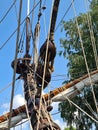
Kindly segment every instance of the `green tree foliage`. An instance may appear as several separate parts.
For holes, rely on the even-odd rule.
[[[65,130],[77,130],[73,127],[70,128],[71,127],[69,127],[64,129]]]
[[[70,77],[70,81],[82,76],[83,74],[87,73],[87,71],[84,58],[79,35],[78,30],[76,24],[76,18],[72,19],[67,22],[63,21],[62,24],[62,31],[66,32],[65,33],[65,37],[61,39],[60,40],[61,46],[63,49],[64,50],[59,52],[60,56],[62,53],[64,57],[68,59],[69,62],[68,62],[67,66],[69,70],[68,69],[68,74]],[[92,0],[90,7],[91,11],[84,14],[80,14],[77,18],[78,23],[80,30],[81,35],[85,53],[87,61],[88,66],[90,71],[96,69],[96,65],[95,61],[94,54],[91,41],[91,37],[89,28],[88,21],[90,19],[89,15],[90,13],[92,23],[92,27],[94,35],[97,50],[98,52],[98,1],[96,0]],[[74,106],[67,101],[66,101],[59,104],[59,109],[61,112],[61,117],[62,117],[64,121],[66,121],[69,126],[71,126],[74,124],[76,124],[76,129],[79,130],[89,130],[93,128],[93,124],[94,125],[96,130],[98,129],[98,124],[97,124],[88,117]],[[91,91],[91,87],[90,86],[88,87],[86,86],[81,94],[80,94],[74,98],[72,100],[84,110],[96,119],[96,108],[94,104],[93,96]],[[94,89],[94,90],[97,101],[98,101],[98,83],[97,83],[93,85]],[[89,108],[88,104],[89,102],[90,106]],[[67,82],[69,81],[64,81]]]

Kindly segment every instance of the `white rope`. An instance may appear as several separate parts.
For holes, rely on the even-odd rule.
[[[61,93],[62,97],[64,97],[65,101],[67,99],[69,102],[70,103],[74,105],[76,107],[82,112],[90,118],[97,123],[98,123],[98,121],[91,116],[81,108],[76,104],[72,101],[66,96],[65,97],[63,93]],[[58,91],[59,91],[59,90],[58,89]]]
[[[90,36],[93,49],[95,59],[97,70],[98,68],[98,56],[96,47],[94,34],[92,24],[91,17],[88,6],[88,2],[87,1],[89,0],[84,0],[86,1],[85,4],[88,14],[87,12],[87,20],[90,33]]]
[[[77,27],[80,40],[81,46],[83,53],[84,58],[86,66],[86,67],[88,74],[91,86],[91,88],[93,96],[94,101],[96,108],[97,114],[98,112],[98,110],[97,103],[94,91],[92,82],[89,70],[86,57],[85,53],[82,39],[79,26],[78,23],[76,15],[76,11],[74,5],[74,1],[72,5],[73,7],[74,13]]]
[[[76,104],[67,97],[65,97],[68,101],[76,107],[82,112],[89,117],[94,121],[97,123],[98,123],[98,121],[91,116],[82,109]]]

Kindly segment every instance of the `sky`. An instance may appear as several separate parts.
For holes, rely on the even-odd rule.
[[[11,85],[8,85],[12,82],[13,74],[13,70],[11,67],[11,63],[13,60],[15,56],[15,51],[16,39],[17,33],[15,33],[6,44],[0,51],[0,75],[1,73],[0,80],[0,115],[1,115],[9,110],[10,101],[11,95]],[[64,38],[65,34],[64,32],[61,32],[61,26],[59,26],[55,32],[54,37],[55,44],[57,49],[57,54],[55,59],[54,68],[55,68],[53,74],[52,73],[52,78],[50,84],[52,87],[48,87],[45,91],[45,93],[56,88],[61,86],[63,81],[67,79],[68,79],[67,74],[68,70],[67,65],[68,62],[67,59],[62,56],[60,57],[58,56],[58,52],[63,49],[60,46],[60,38]],[[0,23],[0,48],[2,48],[1,47],[7,40],[16,29],[18,24],[17,19],[18,21],[18,14],[19,4],[19,0],[16,0],[16,3],[2,22],[1,22]],[[41,28],[40,29],[40,36],[39,49],[44,42],[46,40],[49,28],[50,16],[52,1],[54,0],[46,0],[46,10],[44,11],[42,11],[42,15],[40,21]],[[14,101],[13,106],[15,108],[16,108],[21,105],[24,104],[23,90],[21,81],[17,81],[15,85]],[[72,1],[73,0],[60,0],[60,2],[57,19],[56,23],[56,27],[60,22],[61,20]],[[1,0],[0,3],[0,21],[1,21],[1,20],[5,14],[5,13],[9,8],[13,2],[13,0],[6,0],[6,4],[4,0]],[[79,13],[83,13],[86,11],[85,6],[85,1],[87,0],[75,0],[75,3],[74,3],[77,15],[79,15]],[[54,116],[53,117],[54,121],[59,124],[62,130],[66,125],[66,123],[61,119],[59,114]],[[26,18],[27,12],[27,0],[23,0],[22,15],[21,21],[22,21]],[[34,32],[34,28],[37,22],[39,5],[35,10],[34,15],[34,17],[32,25],[32,29]],[[71,7],[70,9],[64,18],[65,21],[67,21],[72,18],[74,18],[73,8]],[[27,123],[24,125],[20,126],[14,130],[20,130],[22,126],[24,129],[25,130],[29,127],[29,124]],[[54,108],[52,112],[53,113],[58,111],[58,103],[53,103],[53,106]],[[33,0],[30,0],[30,10],[32,9],[33,5]],[[22,32],[22,31],[24,24],[22,24],[21,27],[21,34]],[[62,77],[56,76],[58,75],[63,75]],[[38,1],[39,0],[36,0],[36,4]],[[7,87],[6,88],[6,89],[3,88]],[[31,46],[32,48],[32,43]]]

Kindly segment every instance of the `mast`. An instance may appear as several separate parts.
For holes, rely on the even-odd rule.
[[[30,0],[27,0],[27,16],[29,16],[30,10]]]
[[[41,12],[39,12],[38,22],[37,23],[35,28],[34,37],[34,47],[33,45],[34,51],[34,58],[33,63],[31,63],[30,46],[31,35],[30,20],[29,13],[30,7],[29,9],[30,1],[28,0],[28,5],[27,3],[28,9],[27,9],[26,28],[26,37],[25,54],[23,58],[24,59],[18,59],[16,73],[20,74],[20,78],[23,79],[24,83],[24,96],[26,101],[27,115],[30,120],[31,128],[31,129],[36,130],[44,130],[42,129],[48,130],[52,130],[50,129],[56,130],[60,130],[59,126],[55,123],[53,121],[49,113],[51,111],[52,107],[47,104],[44,99],[41,95],[42,91],[42,83],[43,79],[42,78],[44,74],[45,56],[45,51],[42,52],[43,47],[45,47],[44,44],[42,45],[39,57],[37,58],[38,55],[37,40],[39,36],[39,31],[40,27],[39,22],[41,14]],[[56,53],[56,48],[54,44],[53,39],[49,39],[50,46],[49,48],[50,52],[47,53],[48,57],[47,64],[45,71],[44,88],[47,87],[47,86],[51,79],[51,75],[50,70],[52,71],[53,64],[52,63],[54,60]],[[54,31],[55,21],[53,20],[56,20],[58,10],[59,2],[61,0],[55,0],[54,3],[53,8],[53,12],[51,24],[51,28],[52,28],[49,33],[51,34],[52,33],[53,35]],[[49,62],[51,62],[51,67],[49,67]],[[13,66],[13,65],[15,61],[12,62],[12,68]],[[40,10],[41,8],[41,0],[40,2]],[[45,45],[47,44],[47,40],[46,39]],[[57,13],[56,14],[56,15],[53,14]],[[53,21],[53,25],[52,23]],[[57,9],[54,9],[55,8]],[[52,55],[54,56],[51,56]]]

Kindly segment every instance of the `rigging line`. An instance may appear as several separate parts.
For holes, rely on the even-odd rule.
[[[10,83],[2,89],[0,90],[0,94],[1,93],[7,89],[7,88],[11,86],[13,82]],[[16,80],[20,79],[18,78],[20,77],[16,78]]]
[[[97,113],[98,113],[98,110],[97,103],[94,91],[92,82],[90,74],[89,69],[87,62],[87,61],[84,48],[82,39],[79,26],[78,23],[78,21],[76,15],[76,11],[74,5],[74,1],[73,4],[72,3],[74,12],[76,24],[77,27],[80,40],[81,46],[83,53],[84,58],[86,67],[88,74],[91,86],[92,94],[93,94],[93,98],[95,105]]]
[[[34,19],[34,9],[32,12],[32,15],[30,23],[30,27],[31,31],[30,29],[31,33],[31,37],[33,41],[34,38],[33,37],[32,26]],[[33,0],[33,8],[34,8],[36,4],[35,0]],[[33,53],[32,54],[33,56]]]
[[[20,28],[21,17],[22,7],[22,0],[20,0],[20,4],[19,13],[18,26],[17,35],[16,42],[16,46],[15,59],[14,69],[13,76],[12,90],[11,99],[10,108],[10,112],[8,124],[8,130],[10,130],[11,119],[12,113],[13,102],[14,92],[15,84],[16,70],[17,61],[16,61],[18,53],[18,44],[19,40]]]
[[[51,80],[52,82],[55,81],[65,80],[65,78],[60,78],[62,79],[53,79]]]
[[[87,20],[89,28],[91,41],[93,49],[93,51],[95,59],[97,70],[98,68],[98,57],[97,50],[95,42],[94,31],[93,30],[91,17],[88,6],[87,7],[86,5],[88,5],[88,4],[87,0],[85,0],[86,2],[85,3],[86,9],[88,10],[87,16]]]
[[[34,17],[34,9],[32,12],[32,20],[31,21],[33,21]],[[36,4],[36,0],[32,0],[34,1],[33,4],[33,8],[34,8]],[[31,22],[31,23],[32,23],[33,22]]]
[[[43,77],[42,77],[37,73],[35,73],[39,78],[43,79]],[[27,65],[26,66],[34,73],[34,71]],[[44,82],[48,84],[48,83],[44,78]],[[51,87],[53,87],[52,85]]]
[[[54,74],[56,75],[52,75],[52,77],[67,77],[67,74]],[[82,72],[74,73],[76,72],[72,72],[72,74],[76,74],[77,75],[81,74],[81,73]],[[91,69],[89,70],[92,71],[96,70],[96,68],[95,68]],[[82,75],[86,74],[88,72],[85,71],[84,73],[83,71]]]
[[[12,37],[16,32],[18,28],[18,26],[8,38],[2,45],[0,48],[0,50],[3,48]],[[38,2],[30,12],[29,15],[33,12],[31,11],[35,11],[34,10],[38,5],[40,1],[40,0]],[[21,21],[20,26],[24,23],[27,17],[27,15],[22,22]]]
[[[10,83],[2,89],[0,90],[0,94],[1,93],[6,90],[6,89],[12,85],[12,82]]]
[[[28,120],[27,118],[26,120],[14,126],[16,127],[29,121]]]
[[[34,43],[34,36],[32,31],[32,27],[34,19],[34,9],[32,12],[32,15],[30,23],[30,27],[31,31],[30,29],[31,32],[32,44]],[[36,4],[36,0],[33,0],[33,8],[34,8]],[[32,50],[31,57],[33,57],[33,48]]]
[[[83,95],[82,100],[88,108],[90,110],[95,117],[95,112],[94,111],[88,102]],[[81,93],[81,91],[77,89],[79,88],[76,87],[76,91],[77,90],[80,95]]]
[[[88,102],[85,98],[84,96],[83,99],[82,99],[85,104],[92,113],[95,117],[96,116],[94,111]],[[98,119],[97,116],[96,118]]]
[[[44,26],[45,38],[47,37],[47,33],[46,26],[46,19],[45,15],[46,17],[45,12],[44,10],[43,16]]]
[[[26,25],[25,23],[20,37],[18,45],[18,49],[19,49],[21,45],[21,52],[22,50],[23,44],[25,35],[25,31]]]
[[[70,103],[74,105],[75,107],[76,105],[76,109],[77,108],[86,115],[90,118],[97,123],[98,123],[98,121],[95,119],[90,115],[81,108],[76,104],[72,101],[66,96],[63,95],[63,93],[61,93],[62,97],[64,97],[65,101],[67,99],[69,102]],[[58,89],[58,91],[59,91],[59,90]]]
[[[27,107],[27,103],[25,99],[25,106],[28,119],[28,122],[29,120],[31,130],[33,130],[31,123],[31,122],[28,109]],[[24,91],[24,87],[22,83],[23,94],[25,98]]]
[[[17,11],[16,2],[14,6],[16,15],[17,23],[18,21],[18,15]]]
[[[14,1],[10,7],[5,14],[0,21],[1,24],[2,22],[6,17],[14,5],[15,5],[16,1],[17,0],[14,0]]]
[[[60,21],[55,30],[56,31],[65,17],[72,6],[72,2],[75,0],[72,0],[71,4],[69,6],[65,12],[63,16]]]
[[[46,50],[45,54],[46,52],[45,57],[45,61],[44,66],[43,77],[42,81],[41,92],[39,104],[39,109],[38,113],[39,113],[37,126],[37,130],[38,130],[39,126],[39,118],[41,109],[42,97],[42,91],[44,87],[44,83],[45,75],[46,66],[48,53],[48,43],[46,46]],[[50,17],[49,28],[48,32],[50,33],[51,23],[52,15],[53,6],[54,0],[52,2],[51,10],[51,14],[50,12],[51,16]],[[47,42],[49,42],[49,40],[50,34],[48,34],[47,38]],[[53,129],[50,121],[49,121],[51,129]]]
[[[91,116],[87,113],[81,108],[71,100],[66,96],[65,99],[67,99],[69,102],[70,103],[72,104],[82,112],[89,117],[94,121],[97,123],[98,123],[98,121]]]
[[[83,99],[83,101],[91,112],[92,112],[92,113],[95,117],[95,113],[90,105],[84,97],[83,97],[82,101]],[[76,87],[77,91],[79,91],[80,95],[82,93],[80,92],[82,91],[78,90],[78,87],[77,89]],[[61,112],[57,112],[57,114],[59,113]],[[62,96],[64,97],[63,93]],[[53,115],[55,115],[54,112]],[[59,90],[58,89],[58,91],[59,91]]]

